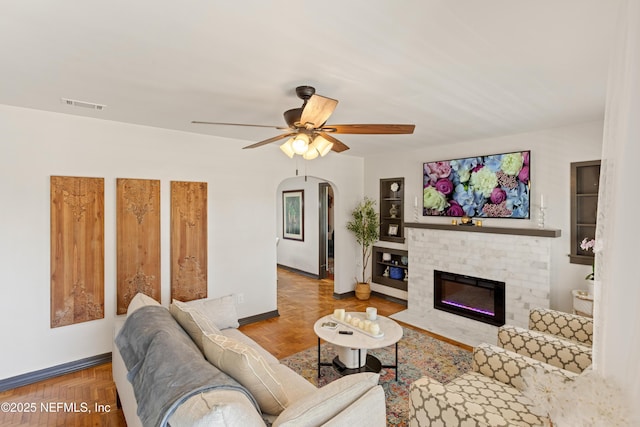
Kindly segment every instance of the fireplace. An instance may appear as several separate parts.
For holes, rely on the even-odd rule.
[[[434,308],[496,326],[501,326],[505,324],[505,283],[476,277],[434,270]]]

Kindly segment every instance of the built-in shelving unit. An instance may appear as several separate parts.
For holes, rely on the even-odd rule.
[[[571,241],[570,262],[577,264],[592,265],[595,256],[591,250],[587,251],[580,249],[580,243],[585,238],[591,239],[595,237],[599,185],[600,167],[600,160],[580,162],[571,163]]]
[[[374,246],[372,253],[373,262],[372,265],[372,282],[406,291],[407,290],[409,269],[408,260],[408,251],[404,250],[379,247]]]
[[[388,178],[384,179],[380,179],[380,240],[400,243],[404,243],[405,239],[404,234],[404,178]]]

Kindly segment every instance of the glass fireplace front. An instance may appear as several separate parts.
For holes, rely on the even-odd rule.
[[[500,327],[505,324],[505,282],[491,280],[435,270],[434,275],[434,308]]]

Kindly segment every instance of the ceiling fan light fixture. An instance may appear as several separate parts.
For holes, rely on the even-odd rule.
[[[295,94],[304,101],[302,107],[290,109],[284,112],[284,117],[287,127],[257,124],[192,121],[192,123],[199,124],[245,126],[280,129],[287,132],[243,147],[243,149],[255,148],[292,137],[279,147],[288,157],[293,158],[296,154],[302,156],[306,159],[311,159],[326,155],[330,151],[340,153],[350,148],[331,134],[389,135],[394,134],[412,134],[415,128],[415,124],[352,124],[326,125],[327,121],[334,111],[338,103],[338,100],[316,94],[314,88],[310,86],[298,86]]]
[[[302,156],[305,160],[312,160],[318,157],[319,153],[316,149],[311,148],[305,152]]]
[[[302,155],[308,150],[309,144],[309,136],[303,133],[301,133],[296,136],[292,142],[292,147],[293,151],[297,154]]]
[[[315,150],[317,150],[321,157],[323,157],[330,152],[333,146],[333,142],[331,142],[326,139],[320,135],[318,135],[314,140],[312,145],[314,146]]]
[[[290,138],[284,143],[280,146],[280,149],[290,158],[294,158],[292,157],[296,154],[292,146],[292,141],[293,143],[294,138]]]

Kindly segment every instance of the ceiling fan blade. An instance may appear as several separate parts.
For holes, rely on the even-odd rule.
[[[349,147],[334,137],[328,134],[323,132],[319,132],[320,135],[324,138],[333,143],[332,150],[332,151],[339,152],[345,151],[349,149]]]
[[[192,124],[201,124],[216,125],[237,126],[254,127],[258,127],[276,129],[290,129],[287,127],[276,126],[268,125],[247,124],[233,123],[217,122],[197,121],[191,121]]]
[[[297,132],[290,132],[288,133],[282,134],[275,137],[270,138],[253,144],[248,146],[243,147],[243,149],[247,149],[256,148],[279,140],[284,139],[291,136],[297,135]]]
[[[416,125],[411,124],[351,124],[333,125],[333,124],[322,127],[321,131],[342,134],[413,134]]]
[[[300,120],[300,124],[304,127],[306,123],[311,123],[313,128],[316,128],[322,126],[333,112],[338,104],[337,100],[313,94],[307,101],[302,112]]]

